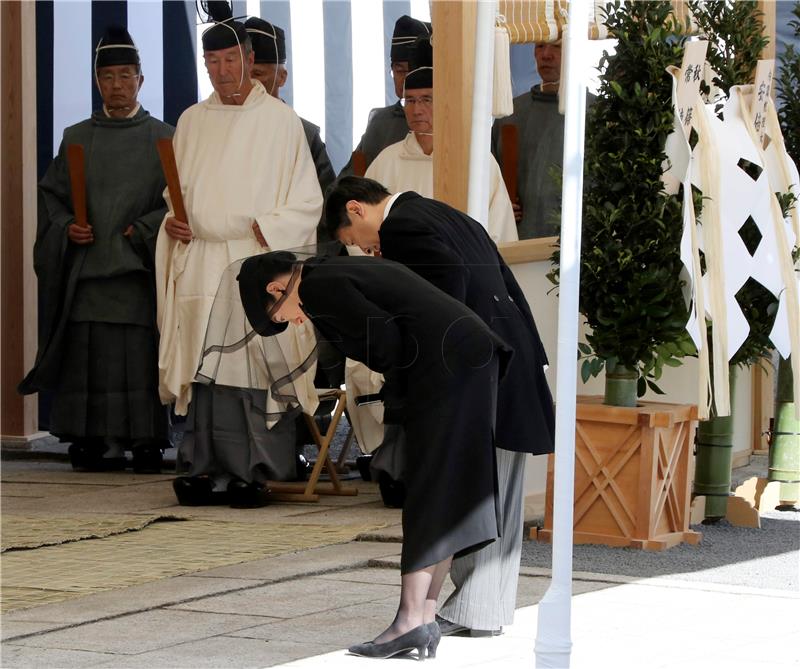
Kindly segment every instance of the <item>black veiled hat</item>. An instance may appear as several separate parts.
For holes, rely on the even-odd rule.
[[[284,30],[277,26],[257,17],[251,17],[245,23],[245,28],[252,41],[255,59],[255,63],[276,64],[284,64],[286,60],[286,43]]]
[[[202,37],[203,51],[215,51],[240,46],[248,37],[244,24],[233,19],[231,5],[225,0],[208,0],[203,5],[214,24],[203,32]]]
[[[266,337],[275,335],[285,331],[289,322],[277,323],[271,319],[270,312],[275,309],[275,299],[267,293],[266,288],[267,284],[280,274],[290,272],[297,259],[295,255],[287,251],[275,251],[247,258],[242,265],[238,277],[240,298],[247,318],[253,329],[260,335]]]
[[[409,59],[409,71],[405,78],[404,85],[404,91],[416,89],[429,88],[433,88],[433,58],[432,45],[429,37],[421,37],[416,40]]]
[[[96,47],[95,68],[119,65],[133,65],[140,66],[140,59],[138,50],[131,36],[124,27],[117,25],[112,25],[107,27],[103,36]]]
[[[431,36],[431,24],[423,22],[406,15],[403,15],[396,21],[393,34],[390,52],[390,59],[392,62],[405,61],[409,61],[414,44],[418,36]]]

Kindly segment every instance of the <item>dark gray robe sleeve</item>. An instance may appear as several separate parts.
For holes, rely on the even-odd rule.
[[[155,247],[158,234],[160,227],[168,209],[165,205],[159,208],[141,216],[132,222],[133,230],[129,239],[134,249],[149,267],[154,267]]]
[[[314,144],[311,148],[312,157],[314,160],[321,189],[324,195],[335,180],[336,176],[327,153],[326,148],[319,135],[317,135]]]
[[[373,109],[370,114],[367,126],[358,145],[353,151],[364,152],[367,169],[380,152],[388,146],[404,139],[409,131],[402,107],[397,103],[388,107]],[[348,162],[340,172],[338,177],[353,175],[352,155]]]
[[[77,276],[80,262],[85,254],[84,248],[70,247],[67,235],[67,227],[75,221],[71,201],[70,186],[65,153],[65,142],[62,141],[59,151],[40,182],[38,190],[38,207],[37,236],[34,248],[34,266],[38,281],[39,316],[37,357],[34,367],[18,386],[19,393],[27,394],[53,388],[60,362],[59,356],[51,353],[59,347],[53,343],[63,318],[65,296],[71,295]]]
[[[155,265],[155,252],[156,242],[160,228],[168,209],[162,194],[166,186],[166,178],[158,171],[160,180],[158,194],[152,202],[153,210],[142,214],[132,222],[133,230],[129,239],[134,249],[148,267],[154,269]],[[158,139],[172,138],[175,131],[173,127],[166,124],[159,124],[154,131]]]
[[[315,128],[315,132],[311,135],[307,134],[307,138],[310,150],[315,166],[320,187],[324,197],[329,188],[335,180],[336,176],[327,153],[326,146],[320,137],[319,130]]]
[[[39,185],[39,209],[37,237],[34,249],[34,264],[37,271],[44,266],[48,266],[52,263],[51,248],[47,248],[51,237],[55,236],[66,246],[66,234],[68,226],[76,221],[72,207],[69,177],[65,153],[65,145],[62,141],[57,155],[49,167]]]
[[[369,114],[367,126],[357,146],[354,148],[353,153],[365,151],[364,146],[365,142],[369,140],[370,135],[374,130],[375,115],[378,109],[372,109]],[[352,164],[353,160],[352,153],[346,164],[339,173],[339,178],[353,175],[353,168]],[[371,161],[367,156],[367,166],[368,168]]]
[[[62,299],[69,242],[67,235],[68,226],[75,222],[71,199],[70,184],[66,158],[65,142],[62,142],[58,153],[49,167],[39,185],[38,192],[38,207],[37,236],[34,248],[34,267],[38,278],[40,307],[40,324],[39,331],[40,347],[48,340],[52,332]]]

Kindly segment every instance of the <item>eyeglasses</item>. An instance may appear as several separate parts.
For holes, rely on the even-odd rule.
[[[418,97],[406,97],[402,99],[402,106],[411,106],[418,105],[422,107],[431,107],[433,103],[433,99],[432,96],[422,96]]]

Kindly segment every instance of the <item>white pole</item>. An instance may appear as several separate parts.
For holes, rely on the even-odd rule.
[[[496,0],[478,0],[476,23],[475,58],[472,109],[467,213],[487,228],[488,224],[489,196],[489,158],[491,138],[494,43],[494,28],[497,6]]]
[[[566,668],[570,666],[573,526],[577,343],[583,176],[584,129],[586,92],[584,56],[587,44],[588,22],[587,0],[571,0],[566,38],[566,80],[562,83],[561,92],[566,95],[563,166],[557,366],[554,505],[552,548],[552,582],[538,606],[538,625],[535,649],[536,668]]]

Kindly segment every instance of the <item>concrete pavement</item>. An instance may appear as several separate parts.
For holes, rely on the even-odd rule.
[[[233,510],[226,507],[191,509],[177,506],[170,497],[169,476],[145,478],[123,473],[92,475],[76,474],[60,463],[11,462],[3,465],[3,519],[55,516],[91,520],[102,514],[115,520],[114,527],[130,517],[181,516],[185,521],[151,523],[138,529],[99,538],[54,537],[65,543],[3,553],[3,586],[15,570],[8,565],[23,556],[42,565],[37,589],[61,592],[53,578],[66,548],[84,562],[72,564],[71,571],[85,570],[107,584],[115,569],[137,574],[145,581],[92,593],[74,592],[61,600],[39,605],[20,601],[2,616],[2,667],[129,667],[166,668],[223,667],[362,668],[378,663],[345,654],[347,645],[374,637],[392,619],[399,594],[399,512],[383,508],[372,486],[361,483],[358,497],[326,499],[319,505],[283,504],[256,510]],[[677,571],[665,579],[578,572],[574,582],[572,667],[654,667],[743,668],[800,667],[800,596],[796,590],[683,580]],[[521,573],[515,624],[492,639],[447,638],[442,641],[434,667],[532,667],[538,603],[549,583],[549,569],[525,566]],[[206,554],[194,557],[177,528],[207,530],[215,526],[251,535],[268,552],[240,560],[234,532],[206,536]],[[167,565],[180,562],[176,575],[137,570],[129,555],[150,556]],[[326,538],[314,536],[323,527],[338,528]],[[368,527],[355,537],[341,538],[357,527]],[[290,541],[279,536],[298,526]],[[114,549],[96,550],[104,542]],[[127,549],[115,544],[124,538]]]

